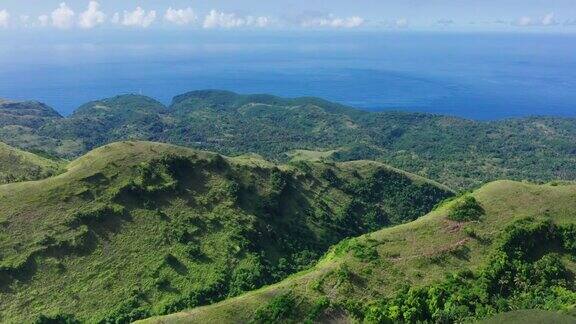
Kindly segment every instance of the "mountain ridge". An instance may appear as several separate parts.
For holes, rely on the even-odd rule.
[[[337,161],[365,159],[374,160],[430,178],[458,189],[470,189],[492,180],[505,179],[543,181],[576,179],[576,172],[570,167],[576,160],[576,121],[572,118],[532,117],[483,122],[430,114],[402,112],[369,112],[315,98],[284,98],[268,95],[239,95],[229,91],[204,90],[189,92],[176,97],[168,108],[152,98],[136,95],[124,95],[92,102],[82,106],[80,111],[66,118],[51,118],[36,125],[23,126],[20,120],[0,119],[0,139],[11,145],[25,150],[44,151],[48,154],[66,158],[73,158],[104,144],[124,140],[149,140],[214,151],[227,155],[257,153],[268,159],[280,162],[289,161],[289,152],[299,149],[315,151],[334,151],[330,158]]]

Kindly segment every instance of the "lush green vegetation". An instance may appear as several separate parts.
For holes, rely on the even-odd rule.
[[[0,143],[0,184],[10,183],[14,182],[43,179],[56,174],[62,171],[65,162],[61,160],[42,157],[31,153],[22,151],[11,147],[1,142]]]
[[[575,168],[576,124],[573,119],[539,117],[489,122],[478,122],[428,114],[362,111],[314,98],[285,99],[266,95],[239,95],[224,91],[197,91],[177,96],[169,108],[145,96],[127,95],[87,103],[66,119],[42,103],[0,101],[0,139],[9,145],[0,143],[0,322],[73,323],[87,322],[124,323],[150,317],[150,322],[252,322],[256,323],[342,321],[374,323],[411,322],[464,322],[477,320],[538,319],[547,314],[561,320],[573,320],[576,303],[576,201]],[[422,177],[436,179],[457,189],[471,189],[496,178],[553,181],[546,185],[499,181],[455,197],[451,189]],[[104,145],[123,139],[143,139],[217,151],[234,157],[152,142],[126,142]],[[67,164],[61,159],[82,156]],[[400,171],[387,164],[416,173]]]
[[[398,171],[378,163],[363,161],[340,163],[299,162],[288,165],[277,165],[251,155],[234,158],[159,143],[141,142],[122,142],[101,147],[68,164],[64,173],[41,181],[16,183],[0,186],[0,322],[48,322],[52,319],[95,322],[125,322],[216,302],[282,280],[292,273],[309,268],[330,246],[347,237],[390,225],[406,222],[426,213],[439,201],[453,195],[447,188],[417,176]]]
[[[469,221],[478,220],[484,214],[484,210],[474,197],[470,195],[464,195],[464,196],[453,202],[450,207],[450,211],[448,215],[448,218],[455,221]]]
[[[292,158],[332,159],[340,161],[364,159],[376,160],[433,179],[457,189],[471,189],[491,180],[506,179],[548,181],[557,179],[574,180],[576,175],[573,165],[576,160],[576,124],[574,119],[538,117],[487,122],[479,122],[429,114],[388,112],[366,112],[314,98],[287,99],[266,95],[239,95],[224,91],[195,91],[175,97],[169,108],[150,98],[134,95],[121,96],[89,103],[81,107],[68,118],[62,118],[49,108],[36,103],[0,104],[0,139],[10,145],[29,150],[41,150],[53,155],[67,158],[76,157],[100,145],[124,139],[137,139],[158,141],[211,150],[230,155],[249,153],[258,153],[268,159],[284,162]]]
[[[477,272],[465,271],[453,274],[443,281],[425,287],[407,288],[390,298],[377,301],[364,310],[363,320],[370,323],[415,322],[457,322],[468,321],[511,310],[537,308],[555,310],[564,310],[576,305],[576,288],[572,279],[573,275],[562,262],[561,253],[576,256],[576,226],[555,226],[552,222],[543,220],[523,219],[505,228],[503,234],[499,239],[486,267]],[[556,252],[538,251],[534,249],[547,245],[560,248]]]
[[[384,229],[353,239],[347,239],[333,247],[313,269],[291,277],[279,283],[211,306],[198,308],[164,317],[147,319],[146,323],[220,322],[253,322],[357,321],[369,323],[416,322],[464,322],[489,318],[498,313],[505,313],[490,320],[507,319],[561,319],[567,322],[575,322],[576,290],[573,279],[576,271],[576,250],[575,185],[535,185],[505,181],[500,181],[485,186],[469,194],[485,211],[478,220],[471,222],[455,222],[449,219],[456,201],[472,201],[463,197],[444,204],[429,214],[411,223]],[[533,311],[511,312],[518,309],[542,309],[551,313]]]

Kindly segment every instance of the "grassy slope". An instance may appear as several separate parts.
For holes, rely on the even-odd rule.
[[[323,176],[326,169],[332,169],[342,184],[360,183],[380,169],[390,182],[392,192],[382,192],[380,209],[397,220],[410,214],[406,211],[427,211],[437,201],[452,194],[448,189],[416,176],[399,172],[375,162],[352,162],[332,165],[313,163],[279,167],[252,155],[223,159],[218,155],[159,143],[141,142],[122,142],[101,147],[70,163],[65,173],[40,181],[0,185],[0,322],[27,322],[41,314],[72,313],[80,319],[93,322],[108,316],[133,315],[137,317],[179,310],[188,305],[207,303],[280,279],[303,266],[344,237],[350,235],[349,228],[335,226],[335,218],[351,200],[351,194],[330,184]],[[185,296],[201,296],[199,301],[182,300]],[[284,179],[286,183],[279,191],[279,179]],[[412,201],[396,194],[408,195]],[[142,313],[134,315],[134,308]],[[401,205],[394,201],[408,202]]]
[[[477,269],[485,263],[492,247],[466,235],[463,224],[447,220],[446,215],[451,202],[413,222],[384,229],[338,245],[313,269],[293,276],[277,284],[210,306],[197,308],[167,316],[149,319],[145,323],[204,323],[208,322],[229,323],[247,322],[251,320],[256,309],[269,302],[275,296],[290,291],[296,295],[299,314],[308,314],[313,302],[324,295],[332,302],[341,302],[347,300],[357,300],[366,303],[380,296],[390,296],[403,285],[422,286],[442,279],[448,273],[464,269]],[[540,218],[546,215],[559,224],[576,224],[574,212],[576,208],[576,185],[551,186],[547,185],[537,185],[508,181],[497,181],[484,186],[472,194],[487,212],[481,221],[468,224],[483,240],[494,240],[503,228],[514,220],[530,217]],[[374,261],[364,261],[345,247],[355,245],[375,247],[379,257]],[[326,314],[325,320],[347,319],[348,314],[334,311]],[[349,269],[349,279],[343,280],[337,275],[344,268]],[[574,264],[567,261],[571,270],[575,270]]]
[[[62,170],[63,166],[62,162],[49,159],[11,147],[1,142],[0,143],[0,184],[22,181],[42,179],[57,174]]]

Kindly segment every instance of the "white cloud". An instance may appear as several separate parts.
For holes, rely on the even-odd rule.
[[[178,25],[188,25],[196,22],[198,18],[193,9],[189,7],[185,9],[174,9],[171,7],[169,7],[164,15],[164,19],[169,22]]]
[[[58,9],[56,9],[51,13],[52,25],[58,28],[63,29],[67,29],[73,26],[74,22],[73,17],[74,19],[75,12],[68,7],[65,2],[61,2]]]
[[[545,15],[541,22],[542,25],[545,26],[549,26],[556,25],[559,23],[555,20],[555,16],[554,13],[550,13],[546,15]]]
[[[564,24],[566,26],[576,26],[576,19],[569,19],[565,21]]]
[[[49,19],[50,19],[48,15],[42,15],[38,17],[38,21],[40,26],[43,27],[47,26],[49,23]]]
[[[30,16],[26,15],[20,15],[19,18],[20,22],[24,27],[28,27],[30,22]]]
[[[156,11],[152,10],[147,12],[143,9],[141,7],[137,7],[133,12],[124,11],[123,19],[122,20],[122,24],[126,26],[132,26],[145,28],[150,26],[156,19]]]
[[[245,19],[247,19],[247,24],[248,26],[252,26],[262,28],[266,27],[272,24],[272,19],[268,17],[264,16],[255,17],[251,16],[249,16]]]
[[[221,28],[229,28],[252,27],[257,27],[261,28],[266,27],[270,25],[272,21],[269,17],[262,16],[258,17],[250,16],[242,17],[238,16],[234,13],[230,13],[220,12],[216,10],[211,10],[209,14],[205,18],[203,24],[204,29]]]
[[[10,19],[10,15],[8,11],[6,10],[0,10],[0,27],[6,28],[7,27],[8,27]]]
[[[517,26],[529,26],[533,25],[533,21],[531,17],[524,16],[515,21],[513,24]]]
[[[542,27],[558,25],[559,24],[557,20],[555,19],[555,15],[554,13],[550,13],[541,18],[534,18],[527,16],[521,17],[512,23],[512,25],[523,27],[537,26],[541,26]]]
[[[119,24],[120,22],[120,13],[116,12],[115,12],[110,20],[111,22],[111,23],[115,24]]]
[[[90,1],[87,10],[81,13],[79,20],[79,24],[81,28],[88,29],[93,28],[99,25],[104,23],[106,16],[103,12],[99,10],[101,5],[96,1]]]
[[[362,26],[366,22],[362,17],[356,16],[347,17],[347,18],[336,17],[331,14],[323,17],[315,17],[307,18],[301,21],[300,25],[303,27],[322,27],[345,28],[354,28]]]
[[[395,21],[395,27],[399,28],[403,28],[408,27],[409,23],[409,21],[405,18],[400,18]]]

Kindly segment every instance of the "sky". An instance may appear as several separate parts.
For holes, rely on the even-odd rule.
[[[75,0],[62,1],[40,0],[0,0],[0,34],[13,34],[20,30],[33,31],[60,32],[106,30],[188,29],[193,30],[270,30],[274,31],[295,30],[405,30],[465,32],[469,31],[542,32],[576,33],[576,0],[359,0],[353,1],[331,0],[281,0],[275,1],[253,0],[229,0],[195,1],[174,0],[162,1],[143,0],[99,1]]]

